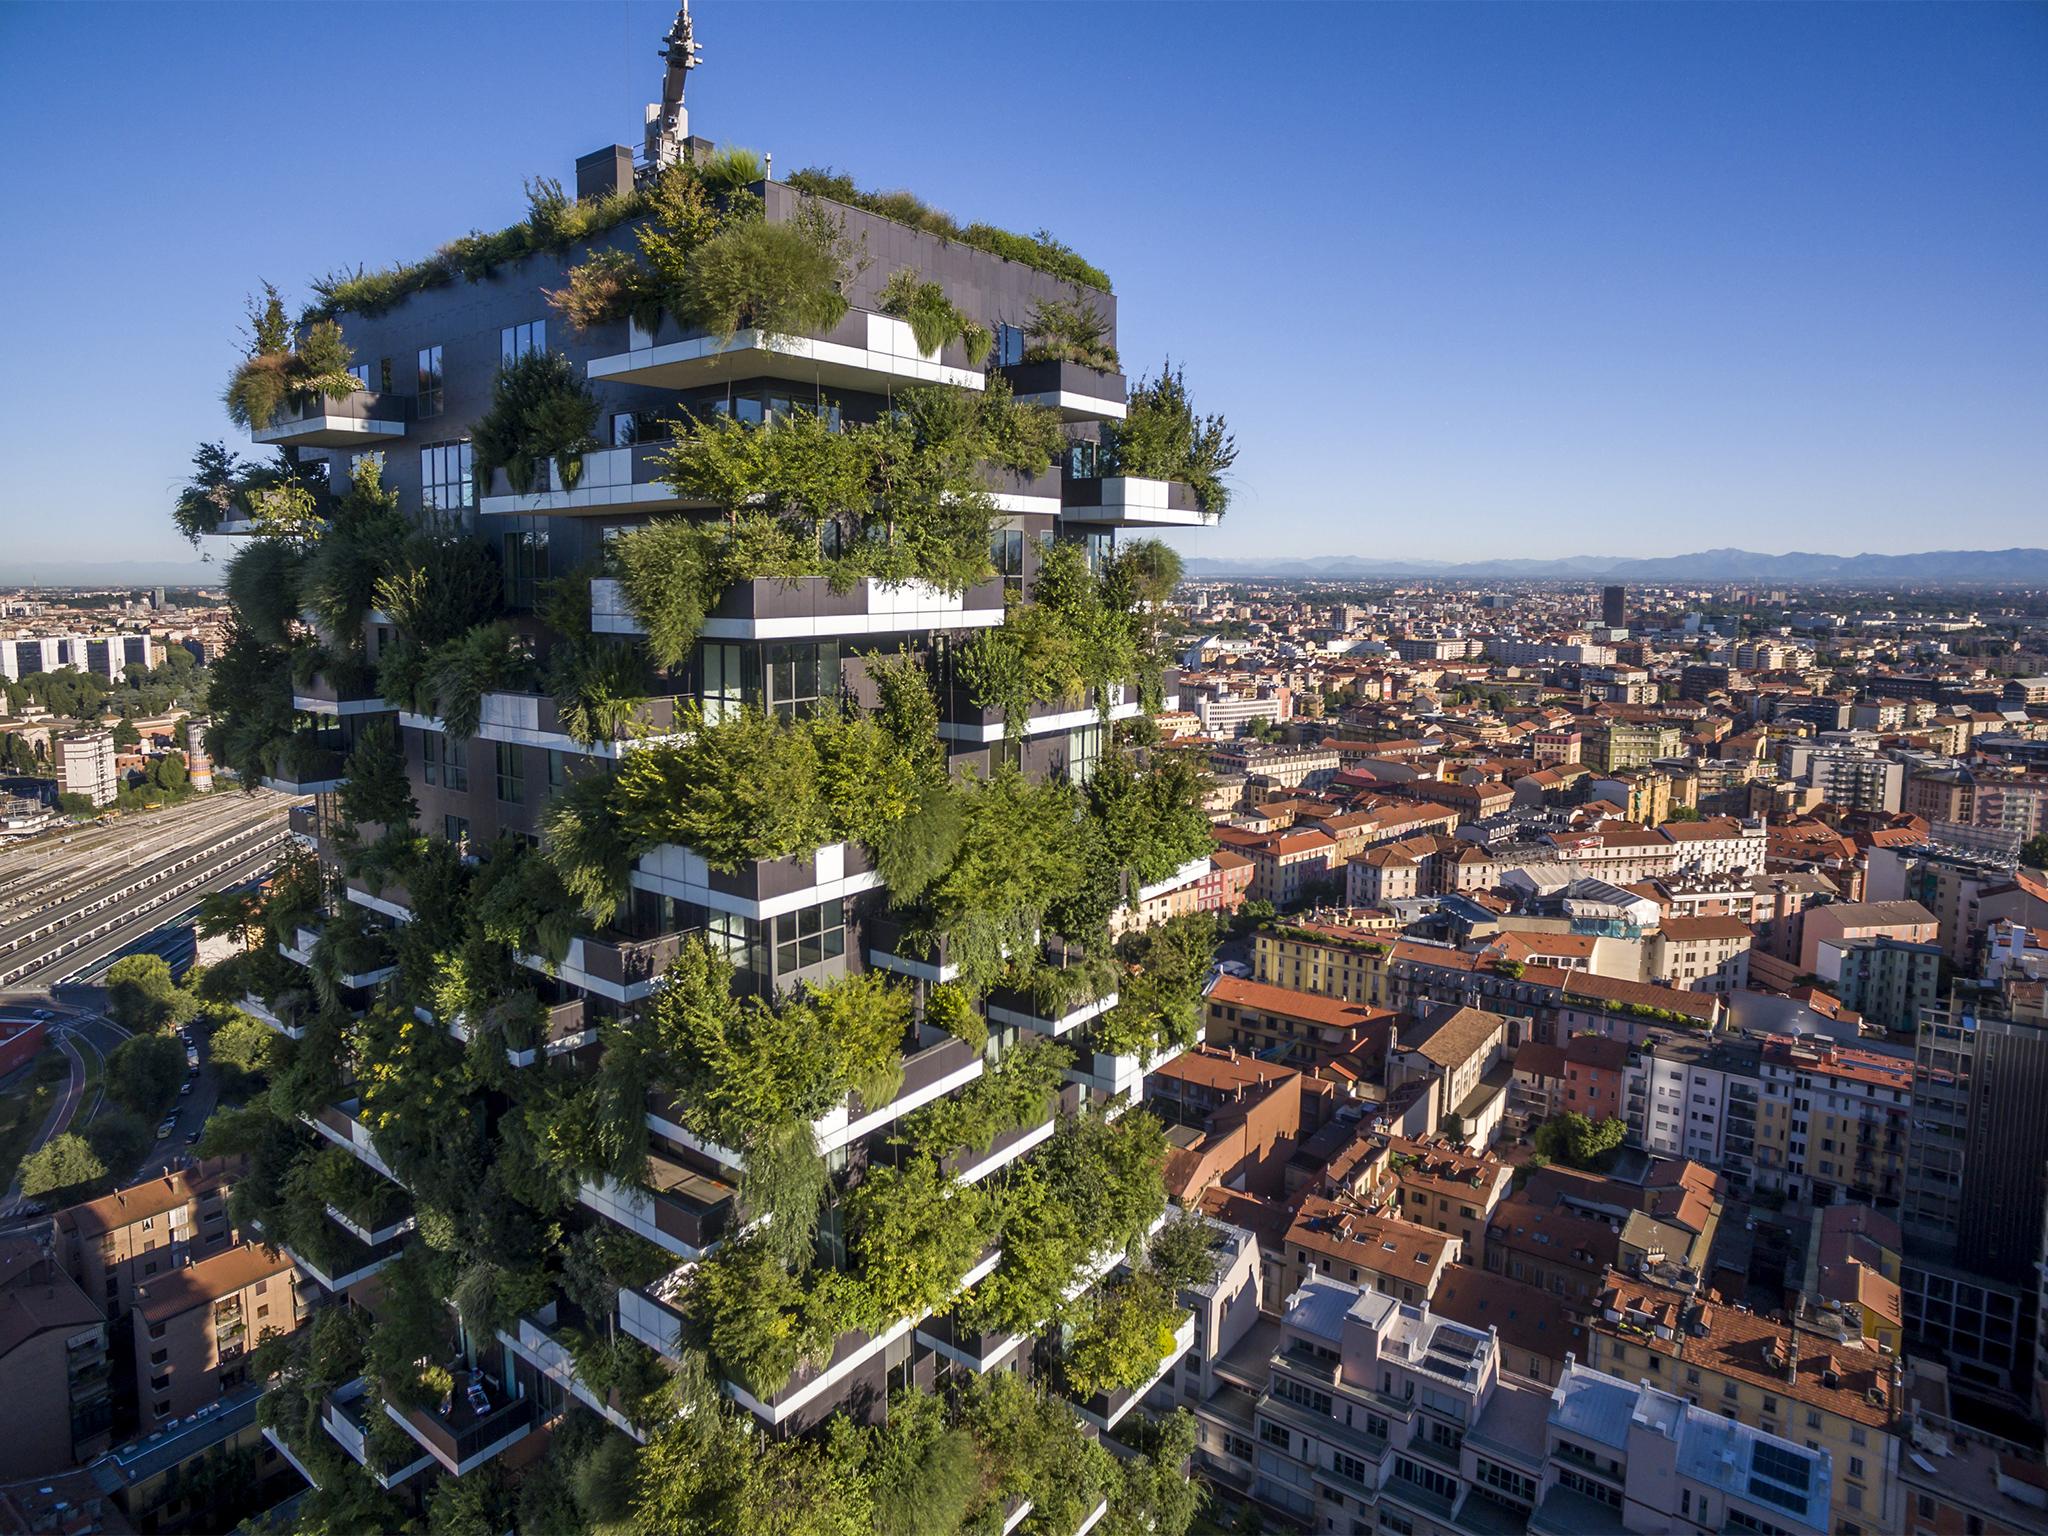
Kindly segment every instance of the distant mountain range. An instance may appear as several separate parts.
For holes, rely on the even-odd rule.
[[[0,586],[102,586],[125,585],[148,586],[220,586],[225,580],[226,562],[151,560],[105,561],[71,560],[22,560],[0,557]]]
[[[1184,564],[1189,578],[1210,580],[1261,577],[1305,580],[1410,576],[1456,579],[1591,580],[1658,583],[1724,581],[1807,583],[1909,583],[2048,584],[2048,549],[2020,548],[1992,551],[1932,551],[1905,555],[1792,553],[1774,554],[1726,548],[1668,557],[1632,558],[1581,555],[1555,559],[1512,559],[1463,562],[1396,560],[1350,555],[1303,559],[1188,559]]]

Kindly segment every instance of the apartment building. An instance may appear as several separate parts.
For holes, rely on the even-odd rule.
[[[74,632],[60,635],[22,636],[0,639],[0,676],[14,681],[34,673],[72,669],[117,682],[122,680],[129,665],[151,668],[163,664],[162,644],[146,634],[111,632]]]
[[[143,1282],[136,1293],[133,1344],[139,1427],[149,1434],[215,1401],[251,1380],[249,1354],[268,1334],[292,1334],[306,1321],[307,1307],[291,1257],[259,1244],[245,1244]]]
[[[1420,1128],[1427,1134],[1446,1128],[1455,1139],[1480,1149],[1490,1144],[1505,1113],[1513,1071],[1508,1061],[1508,1019],[1482,1008],[1439,1006],[1403,1027],[1389,1049],[1386,1078],[1389,1113],[1404,1100],[1415,1101],[1417,1089],[1428,1107]]]
[[[1609,1276],[1588,1325],[1588,1365],[1617,1377],[1645,1381],[1709,1413],[1795,1444],[1833,1464],[1832,1485],[1821,1502],[1827,1519],[1817,1528],[1871,1536],[1903,1528],[1899,1472],[1911,1443],[1902,1432],[1907,1409],[1907,1383],[1900,1357],[1882,1353],[1820,1318],[1809,1319],[1814,1329],[1771,1322],[1752,1312],[1702,1299],[1686,1290],[1617,1272]]]
[[[67,1272],[103,1309],[110,1323],[131,1312],[139,1289],[154,1278],[220,1253],[236,1241],[228,1221],[227,1202],[234,1181],[229,1164],[215,1159],[188,1169],[179,1169],[60,1211],[53,1218],[57,1252]]]
[[[60,792],[83,796],[94,806],[113,804],[119,783],[112,734],[106,731],[90,730],[65,733],[56,738],[55,750]]]
[[[649,1375],[675,1368],[705,1335],[724,1402],[789,1441],[901,1388],[1034,1360],[1030,1381],[1102,1428],[1191,1346],[1177,1317],[1170,1351],[1113,1391],[1084,1391],[1056,1368],[1072,1345],[1050,1315],[1010,1317],[1000,1340],[968,1335],[960,1301],[990,1276],[1043,1258],[1023,1226],[923,1265],[883,1253],[885,1237],[980,1204],[933,1197],[958,1183],[1000,1190],[1052,1145],[1098,1172],[1063,1196],[1087,1242],[1057,1250],[1066,1294],[1125,1284],[1146,1230],[1102,1231],[1112,1148],[1147,1143],[1146,1078],[1181,1054],[1209,967],[1183,951],[1135,868],[1109,868],[1103,814],[1067,787],[1102,787],[1112,758],[1148,791],[1170,776],[1113,728],[1182,702],[1175,672],[1092,679],[1084,697],[985,697],[966,651],[1011,623],[1061,620],[1056,595],[1086,590],[1107,621],[1149,631],[1159,600],[1131,593],[1147,530],[1211,526],[1225,501],[1177,463],[1117,467],[1115,427],[1143,403],[1112,361],[1121,300],[1081,257],[1026,236],[951,235],[823,172],[782,179],[689,133],[680,88],[694,62],[688,13],[678,14],[644,154],[608,145],[577,161],[577,202],[548,199],[492,246],[488,282],[451,256],[339,287],[289,345],[343,348],[361,389],[282,403],[251,435],[315,477],[326,538],[362,537],[369,472],[412,531],[366,550],[396,582],[461,577],[473,611],[363,612],[358,632],[322,619],[322,671],[294,682],[292,731],[251,750],[244,701],[213,701],[237,773],[309,795],[372,782],[418,837],[395,867],[342,872],[346,806],[306,830],[338,889],[295,917],[279,953],[340,986],[305,1018],[266,1007],[302,1058],[334,1063],[320,1106],[292,1125],[285,1191],[349,1158],[347,1202],[237,1193],[302,1277],[368,1311],[422,1279],[415,1193],[466,1273],[540,1230],[610,1257],[620,1228],[671,1257],[667,1272],[609,1261],[606,1288],[555,1286],[553,1254],[524,1254],[518,1314],[490,1332],[448,1324],[422,1369],[461,1385],[419,1406],[384,1400],[381,1381],[344,1382],[322,1407],[321,1430],[360,1469],[392,1481],[381,1412],[442,1476],[522,1463],[521,1446],[578,1401],[616,1434],[644,1442],[673,1399],[627,1401],[577,1362],[582,1339],[611,1340]],[[802,314],[709,315],[671,288],[656,314],[557,301],[626,263],[656,286],[653,250],[700,252],[711,233],[749,274],[753,248],[803,246],[818,277]],[[173,1417],[192,1377],[227,1378],[233,1364],[172,1336],[225,1314],[231,1291],[187,1297],[229,1254],[144,1282],[138,1367]],[[766,1370],[717,1321],[768,1273],[830,1327]],[[715,443],[775,459],[785,487],[858,462],[828,506],[687,481],[673,459]],[[814,1250],[765,1253],[748,1162],[784,1145],[817,1153],[791,1215],[821,1231]],[[502,650],[485,686],[466,692],[433,677],[398,711],[369,683],[369,664],[458,644]],[[1173,804],[1127,805],[1140,842],[1175,822],[1174,858],[1141,862],[1205,890],[1208,822],[1176,778]],[[535,1116],[551,1118],[576,1200],[543,1212],[506,1180]],[[600,447],[499,452],[527,384],[590,424]],[[556,818],[608,838],[643,772],[672,780],[585,883]],[[681,986],[704,989],[696,1020],[744,1017],[715,1068],[694,1025],[664,1029],[661,1051],[636,1049]],[[482,897],[505,881],[551,897],[542,923],[484,931]],[[1246,748],[1244,772],[1305,782],[1336,768],[1335,754]],[[1021,854],[1017,828],[1052,804],[1034,872],[1001,875],[979,853]],[[288,1277],[266,1271],[231,1289],[249,1333]],[[892,831],[947,865],[918,876],[871,852]],[[1021,1080],[1031,1111],[989,1138],[977,1134]],[[222,533],[265,539],[262,518],[235,497]],[[1125,1210],[1167,1197],[1149,1153]],[[614,1155],[596,1157],[583,1134],[601,1097]],[[1330,1043],[1355,1049],[1378,1022],[1363,1010]],[[1136,917],[1116,950],[1098,916],[1123,906]],[[946,870],[956,877],[943,913],[922,899]],[[785,554],[726,561],[756,534]],[[437,983],[456,970],[484,981],[467,997]],[[416,1515],[426,1480],[407,1477],[399,1498]],[[837,1305],[853,1286],[888,1316]],[[1088,344],[1043,329],[1077,315]],[[618,688],[570,675],[593,658]],[[793,1054],[770,1047],[775,1027],[808,1044]],[[1286,718],[1279,683],[1257,712]]]
[[[1269,1355],[1233,1361],[1224,1386],[1197,1409],[1204,1473],[1317,1532],[1528,1532],[1580,1536],[1589,1531],[1825,1533],[1832,1486],[1831,1457],[1690,1405],[1677,1395],[1569,1362],[1553,1388],[1505,1372],[1499,1336],[1334,1279],[1317,1277],[1290,1297]]]
[[[1513,1168],[1492,1154],[1472,1154],[1445,1138],[1420,1139],[1396,1136],[1388,1138],[1385,1173],[1374,1193],[1404,1220],[1458,1238],[1461,1264],[1476,1266],[1483,1264],[1487,1227],[1494,1210],[1506,1196],[1513,1177]]]
[[[1205,1037],[1210,1046],[1231,1048],[1298,1067],[1313,1067],[1340,1055],[1356,1060],[1362,1068],[1376,1072],[1382,1067],[1394,1034],[1395,1016],[1387,1009],[1287,987],[1220,975],[1207,991]]]
[[[1656,981],[1683,991],[1701,991],[1727,995],[1743,990],[1748,980],[1748,956],[1755,936],[1749,924],[1732,916],[1667,917],[1649,942],[1649,975]]]
[[[1303,921],[1261,928],[1253,936],[1253,972],[1259,982],[1355,1003],[1386,1007],[1385,969],[1397,932],[1390,924],[1384,929]]]
[[[108,1447],[113,1412],[106,1322],[98,1308],[35,1237],[13,1234],[0,1238],[0,1383],[0,1477],[8,1481],[46,1476],[90,1460]]]
[[[1872,900],[1863,902],[1840,902],[1811,906],[1805,910],[1800,930],[1799,965],[1804,972],[1821,974],[1823,945],[1832,947],[1830,961],[1839,975],[1839,953],[1854,941],[1886,936],[1910,944],[1934,943],[1942,932],[1935,913],[1913,900]]]
[[[1389,1212],[1376,1214],[1352,1203],[1331,1201],[1311,1195],[1298,1199],[1281,1247],[1279,1271],[1284,1292],[1291,1294],[1315,1273],[1373,1286],[1389,1297],[1411,1303],[1426,1301],[1445,1273],[1463,1256],[1460,1238]]]
[[[1790,1201],[1821,1208],[1848,1200],[1896,1211],[1904,1199],[1908,1142],[1914,1118],[1914,1067],[1907,1058],[1818,1039],[1773,1035],[1763,1042],[1756,1140],[1757,1187],[1783,1194]]]
[[[1749,1039],[1662,1034],[1630,1049],[1624,1073],[1625,1116],[1631,1142],[1653,1152],[1720,1167],[1737,1194],[1747,1194],[1753,1174],[1756,1151],[1757,1108],[1761,1093],[1762,1044]]]
[[[1938,1004],[1944,954],[1937,942],[1912,943],[1881,934],[1840,943],[1824,939],[1818,947],[1816,973],[1848,1009],[1854,1010],[1871,1026],[1900,1036],[1911,1036],[1923,1011]]]

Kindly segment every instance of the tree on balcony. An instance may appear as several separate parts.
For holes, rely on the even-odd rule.
[[[1180,371],[1168,361],[1157,378],[1143,380],[1130,390],[1125,420],[1104,424],[1099,464],[1103,476],[1127,475],[1186,483],[1202,511],[1220,514],[1228,508],[1229,490],[1224,479],[1237,457],[1235,441],[1222,415],[1197,416]]]
[[[598,401],[573,364],[557,352],[529,351],[500,367],[493,378],[491,404],[471,428],[475,473],[481,478],[503,468],[510,489],[523,496],[534,487],[536,478],[552,463],[566,489],[574,490],[581,477],[585,455],[600,446],[595,431],[600,412]]]
[[[239,426],[259,430],[269,427],[284,406],[323,398],[344,399],[362,386],[348,369],[354,355],[342,338],[341,327],[331,320],[317,320],[298,334],[286,318],[280,294],[272,284],[263,283],[264,299],[249,306],[245,360],[238,366],[223,395],[229,417]]]

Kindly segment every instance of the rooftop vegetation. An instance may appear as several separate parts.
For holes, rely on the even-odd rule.
[[[808,167],[789,175],[787,184],[798,191],[853,206],[937,236],[978,248],[1034,268],[1056,278],[1105,292],[1112,291],[1108,276],[1044,230],[1027,237],[982,222],[962,226],[948,214],[927,204],[908,191],[873,191],[860,188],[851,177],[828,168]]]

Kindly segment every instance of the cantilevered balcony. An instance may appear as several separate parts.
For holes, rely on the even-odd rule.
[[[1083,1049],[1074,1066],[1068,1069],[1067,1079],[1109,1099],[1126,1095],[1131,1103],[1141,1097],[1146,1076],[1184,1053],[1187,1047],[1168,1044],[1146,1054],[1113,1054]]]
[[[1027,991],[999,987],[991,990],[985,999],[985,1011],[991,1024],[1006,1025],[1047,1035],[1060,1036],[1084,1025],[1116,1006],[1120,996],[1114,990],[1098,998],[1085,998],[1066,1003],[1044,1001]]]
[[[531,1398],[511,1395],[506,1385],[487,1372],[457,1359],[447,1366],[457,1383],[447,1399],[431,1407],[402,1406],[386,1401],[384,1412],[450,1475],[462,1476],[487,1462],[532,1432],[535,1422],[534,1404]]]
[[[701,1169],[655,1149],[647,1155],[642,1186],[625,1185],[604,1177],[583,1181],[578,1199],[585,1206],[686,1260],[703,1259],[733,1226],[738,1198],[736,1187]]]
[[[845,1102],[810,1123],[821,1156],[834,1153],[980,1077],[986,1065],[980,1052],[965,1042],[927,1028],[921,1037],[930,1042],[910,1051],[903,1059],[903,1074],[896,1092],[886,1104],[870,1107],[852,1093]],[[739,1169],[744,1162],[740,1153],[704,1140],[685,1127],[683,1109],[672,1096],[657,1092],[649,1094],[647,1120],[654,1132],[725,1167]]]
[[[331,744],[309,737],[295,737],[287,740],[278,747],[272,766],[258,777],[264,788],[290,795],[310,795],[337,791],[345,782],[345,754],[338,744]]]
[[[521,954],[521,964],[618,1004],[630,1004],[644,1000],[689,935],[679,932],[642,940],[615,935],[583,936],[574,939],[560,965],[541,956]]]
[[[696,389],[709,384],[764,378],[784,378],[814,386],[881,393],[904,383],[940,383],[978,391],[985,388],[985,370],[970,363],[957,340],[930,354],[919,350],[907,321],[854,308],[828,331],[801,335],[778,335],[755,329],[739,330],[730,340],[678,325],[666,315],[652,333],[630,325],[628,351],[590,360],[586,367],[587,378],[672,390]]]
[[[704,507],[710,504],[681,498],[657,476],[658,458],[670,445],[655,442],[591,451],[583,456],[581,472],[572,488],[565,483],[558,465],[552,461],[536,470],[536,483],[525,493],[513,491],[502,467],[494,471],[480,502],[480,512],[491,515],[531,515],[535,514],[608,516],[664,512]]]
[[[1034,514],[1055,517],[1061,510],[1062,468],[1055,462],[1039,475],[1032,476],[1001,466],[984,462],[978,468],[979,475],[998,511],[1007,514]]]
[[[1077,1084],[1067,1083],[1055,1094],[1040,1117],[1031,1124],[1014,1128],[995,1136],[986,1149],[970,1146],[963,1147],[941,1159],[942,1171],[962,1184],[979,1182],[1020,1160],[1052,1136],[1057,1128],[1060,1116],[1079,1112],[1083,1091]]]
[[[383,699],[373,674],[363,671],[328,669],[316,674],[305,683],[294,685],[293,707],[302,713],[337,718],[394,713],[394,707]]]
[[[856,1380],[869,1380],[879,1389],[886,1389],[885,1361],[891,1346],[914,1330],[921,1318],[904,1318],[878,1333],[850,1330],[836,1337],[830,1356],[822,1366],[800,1364],[780,1390],[762,1399],[740,1383],[728,1380],[723,1385],[728,1396],[771,1426],[786,1426],[799,1433],[821,1421],[845,1398],[846,1391]],[[1001,1249],[993,1249],[965,1274],[954,1294],[963,1293],[995,1270],[1001,1259]]]
[[[558,1316],[558,1302],[550,1301],[536,1313],[520,1317],[511,1330],[500,1329],[495,1336],[500,1343],[560,1388],[634,1440],[645,1444],[645,1434],[623,1411],[615,1390],[600,1395],[578,1374],[572,1350]]]
[[[373,1461],[369,1440],[369,1415],[372,1411],[366,1379],[359,1377],[332,1391],[323,1401],[321,1422],[328,1435],[384,1489],[392,1489],[432,1464],[433,1458],[424,1452],[407,1460],[392,1462]]]
[[[569,1054],[595,1042],[598,1034],[586,1000],[581,996],[543,1006],[537,1044],[516,1044],[510,1037],[501,1040],[508,1063],[516,1068],[531,1067],[543,1058]],[[475,1031],[469,1015],[459,1014],[445,1023],[451,1037],[466,1044],[474,1037]],[[439,1022],[429,1010],[416,1006],[414,1015],[429,1025]],[[502,1035],[503,1029],[486,1021],[486,1027]]]
[[[1005,616],[1002,582],[997,579],[954,593],[917,580],[896,583],[864,578],[843,591],[834,591],[827,577],[811,576],[786,579],[766,578],[737,582],[725,589],[700,629],[703,637],[712,640],[804,640],[972,630],[1000,625]],[[598,578],[591,582],[592,628],[598,633],[643,635],[645,627],[632,611],[616,578]]]
[[[638,860],[629,879],[635,888],[752,920],[765,920],[879,888],[882,880],[871,868],[865,848],[857,843],[836,843],[821,848],[808,858],[793,856],[748,862],[732,872],[711,870],[694,850],[676,845],[661,845]]]
[[[1178,1360],[1192,1348],[1194,1339],[1194,1320],[1191,1314],[1182,1319],[1174,1332],[1170,1351],[1163,1357],[1154,1371],[1141,1383],[1111,1392],[1098,1392],[1088,1397],[1074,1399],[1075,1410],[1080,1419],[1107,1434],[1159,1383]]]
[[[568,731],[562,723],[558,700],[553,696],[535,692],[498,690],[482,693],[475,739],[614,759],[642,740],[662,739],[675,733],[675,699],[664,695],[638,701],[627,724],[619,736],[587,745]],[[445,733],[445,724],[435,716],[403,712],[399,717],[400,725],[415,729]]]
[[[980,705],[965,687],[955,687],[943,693],[938,735],[946,741],[980,746],[1003,741],[1008,733],[1003,709]],[[1065,734],[1099,724],[1105,717],[1099,706],[1096,690],[1090,688],[1079,701],[1063,700],[1033,703],[1017,734],[1027,739]],[[1119,683],[1111,687],[1106,718],[1111,722],[1134,719],[1144,711],[1135,689]]]
[[[365,1241],[353,1225],[336,1219],[336,1207],[329,1206],[328,1213],[333,1230],[321,1235],[320,1241],[286,1245],[283,1250],[300,1271],[334,1296],[382,1271],[403,1253],[412,1223],[410,1215],[375,1242]]]
[[[952,1312],[923,1320],[914,1330],[916,1343],[955,1363],[982,1375],[1008,1363],[1027,1342],[1029,1335],[969,1330]]]
[[[1220,514],[1201,510],[1192,488],[1184,483],[1131,476],[1080,478],[1069,476],[1063,483],[1061,515],[1064,523],[1095,527],[1215,527],[1220,521]]]
[[[399,1182],[396,1174],[378,1151],[371,1133],[359,1118],[361,1107],[359,1099],[351,1097],[336,1103],[323,1106],[311,1116],[302,1117],[317,1132],[386,1178]]]
[[[360,389],[345,398],[315,397],[282,405],[268,426],[251,430],[254,443],[284,447],[317,448],[373,448],[390,445],[405,435],[414,404],[411,397]]]
[[[944,935],[922,935],[912,925],[894,914],[882,913],[870,917],[864,925],[869,965],[874,968],[932,983],[949,982],[958,978],[958,966],[952,961]]]
[[[1017,401],[1057,409],[1068,422],[1122,420],[1127,416],[1127,381],[1121,373],[1100,371],[1072,362],[1049,360],[1008,365],[1000,370],[1009,381]]]
[[[243,995],[236,1006],[278,1034],[295,1041],[303,1037],[311,1002],[310,996],[287,992],[275,1001],[266,1000],[252,993]]]
[[[379,933],[362,936],[361,942],[349,941],[346,952],[338,958],[339,971],[335,979],[341,987],[356,990],[368,990],[396,973],[387,938]],[[278,950],[283,957],[303,967],[312,967],[314,951],[322,941],[321,927],[298,926],[292,943],[279,942]]]

